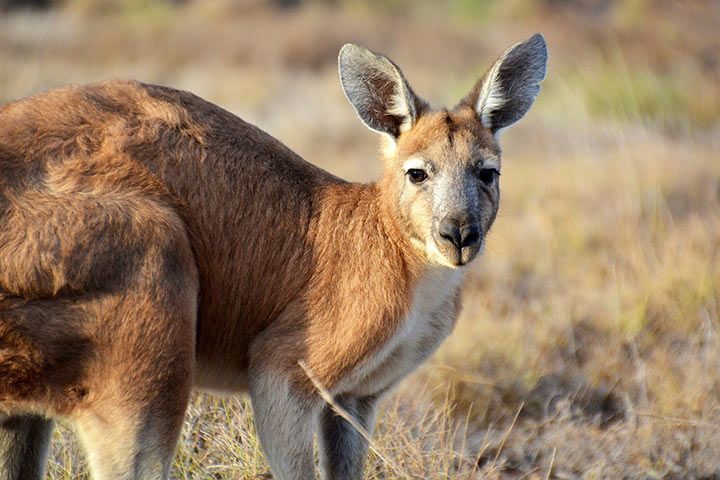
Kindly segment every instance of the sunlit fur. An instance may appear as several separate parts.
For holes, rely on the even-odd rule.
[[[462,258],[454,256],[455,252],[449,252],[437,241],[437,224],[447,215],[462,215],[477,219],[484,234],[488,231],[496,215],[499,202],[499,181],[486,187],[478,177],[478,170],[484,166],[500,167],[500,152],[495,138],[479,124],[472,109],[464,107],[456,111],[426,112],[413,128],[413,135],[401,136],[394,151],[384,157],[385,175],[382,182],[387,182],[387,190],[392,191],[398,205],[398,214],[412,242],[423,250],[428,259],[435,263],[455,267],[466,264],[474,258],[482,244],[477,245]],[[413,184],[408,178],[407,169],[423,166],[429,178],[420,185]]]
[[[363,120],[390,138],[394,146],[384,157],[384,175],[378,182],[364,185],[344,181],[308,163],[265,132],[189,93],[132,81],[113,81],[61,88],[0,107],[0,411],[0,477],[41,478],[51,424],[38,415],[71,421],[85,446],[94,477],[100,479],[166,479],[192,387],[250,392],[260,440],[276,480],[314,479],[313,435],[319,431],[322,479],[360,479],[368,442],[328,409],[299,362],[371,432],[378,400],[435,350],[452,329],[458,315],[465,265],[477,255],[480,245],[453,254],[437,242],[437,222],[443,215],[461,213],[471,216],[487,233],[497,212],[499,185],[481,186],[476,173],[485,161],[500,166],[494,129],[481,124],[473,92],[453,110],[430,111],[389,60],[356,46],[342,49],[340,64],[344,89]],[[410,184],[403,166],[410,157],[431,166],[426,183]],[[533,83],[536,75],[526,82],[527,71],[518,63],[513,72],[521,82]],[[498,111],[491,118],[512,119],[525,112]],[[502,106],[525,108],[527,102],[509,99]],[[398,93],[409,108],[399,111]],[[368,91],[366,80],[381,82]]]

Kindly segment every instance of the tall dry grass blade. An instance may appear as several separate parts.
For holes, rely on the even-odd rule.
[[[553,448],[553,453],[552,453],[550,465],[547,471],[545,478],[545,480],[549,480],[552,472],[556,455],[557,450],[557,446]]]
[[[525,402],[523,401],[519,407],[509,427],[504,434],[500,444],[497,452],[493,461],[494,466],[497,462],[506,442],[515,425],[521,411],[522,411]]]
[[[322,384],[312,372],[304,361],[300,360],[298,363],[318,391],[321,397],[332,409],[335,413],[348,422],[351,426],[357,430],[368,443],[369,449],[398,475],[402,478],[410,479],[411,475],[404,471],[396,464],[381,453],[372,440],[370,433],[353,417],[335,401],[332,395]]]
[[[703,421],[671,416],[657,414],[650,412],[636,410],[634,413],[639,416],[659,421],[670,423],[690,426],[698,428],[703,428],[720,430],[720,425],[718,425]]]

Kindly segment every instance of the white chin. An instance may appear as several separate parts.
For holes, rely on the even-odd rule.
[[[454,263],[447,259],[447,258],[438,248],[434,240],[429,240],[426,245],[426,252],[428,260],[432,263],[435,264],[452,268],[457,268],[461,266]]]

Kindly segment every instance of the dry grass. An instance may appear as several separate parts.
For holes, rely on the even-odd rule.
[[[163,3],[105,1],[102,8],[87,0],[69,0],[61,10],[0,16],[0,97],[15,98],[67,82],[82,82],[111,76],[132,77],[192,90],[270,131],[311,161],[347,178],[366,180],[378,175],[375,138],[355,119],[340,90],[333,62],[341,43],[353,40],[386,52],[400,64],[416,89],[437,104],[455,102],[499,51],[536,30],[546,33],[551,51],[550,73],[536,109],[519,125],[504,133],[503,204],[486,254],[474,267],[465,292],[464,311],[455,333],[429,363],[384,403],[367,470],[367,478],[720,478],[720,158],[720,39],[716,30],[720,13],[713,1],[657,2],[638,0],[595,1],[481,1],[415,2],[409,15],[405,1],[311,3],[300,10],[280,13],[253,2],[191,2],[179,9]],[[191,405],[176,460],[175,478],[254,478],[268,471],[255,436],[247,400],[197,395]],[[70,432],[61,427],[54,445],[49,476],[54,479],[82,478],[85,464]]]

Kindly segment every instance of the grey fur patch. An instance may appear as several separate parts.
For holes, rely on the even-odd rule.
[[[516,122],[528,112],[540,91],[540,84],[546,75],[548,52],[544,37],[538,33],[527,40],[517,44],[505,51],[465,98],[461,101],[461,105],[469,105],[474,108],[483,125],[494,133]]]
[[[17,415],[15,416],[0,416],[0,480],[6,480],[15,479],[42,480],[44,476],[46,459],[48,453],[53,427],[53,421],[43,417],[34,415]]]
[[[511,48],[502,58],[492,89],[498,89],[499,94],[504,100],[501,106],[487,113],[489,117],[491,130],[495,132],[514,123],[524,116],[531,107],[540,91],[540,84],[546,75],[546,68],[548,56],[546,42],[541,34],[535,34],[530,39]]]

